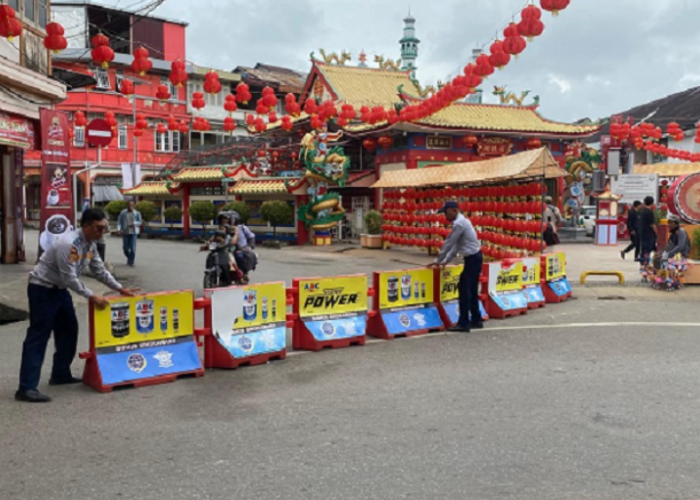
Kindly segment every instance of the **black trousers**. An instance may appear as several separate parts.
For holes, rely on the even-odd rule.
[[[104,243],[98,243],[96,244],[98,253],[100,257],[103,262],[106,262],[106,256],[105,258],[106,252],[106,244]]]
[[[23,346],[19,385],[19,389],[23,391],[37,389],[48,343],[52,332],[54,333],[55,351],[51,378],[58,379],[67,379],[72,376],[70,368],[76,354],[78,335],[78,322],[75,312],[72,298],[68,290],[54,289],[32,284],[28,284],[28,294],[30,314],[30,323]]]
[[[464,258],[464,268],[460,278],[458,286],[459,290],[459,299],[460,313],[458,325],[462,327],[466,327],[473,323],[480,323],[482,319],[479,304],[479,279],[482,271],[483,263],[483,254],[481,252]]]
[[[635,251],[635,260],[638,260],[640,255],[640,244],[639,239],[636,234],[631,234],[630,236],[631,244],[622,251],[626,254],[633,250]]]

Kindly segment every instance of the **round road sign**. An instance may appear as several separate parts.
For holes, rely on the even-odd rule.
[[[113,136],[113,131],[109,123],[103,119],[94,119],[86,126],[86,139],[89,144],[94,147],[106,147],[112,142]]]

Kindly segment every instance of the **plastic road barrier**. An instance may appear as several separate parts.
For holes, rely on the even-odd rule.
[[[542,279],[544,293],[547,303],[559,303],[568,300],[572,295],[572,289],[566,275],[566,255],[562,252],[541,255]]]
[[[92,304],[89,311],[90,333],[90,350],[79,355],[86,361],[83,379],[86,384],[101,392],[109,392],[117,387],[128,386],[138,387],[175,381],[179,376],[204,376],[194,336],[194,291],[179,291],[151,294],[130,298],[126,297],[110,298],[108,308],[99,311]]]
[[[448,327],[456,325],[459,319],[460,310],[459,307],[459,292],[458,287],[460,276],[465,265],[455,265],[453,266],[448,266],[443,269],[437,268],[434,269],[434,281],[440,285],[435,288],[435,296],[434,300],[438,307],[439,312],[444,325]],[[480,296],[479,304],[483,321],[488,321],[489,317],[483,305],[483,297]]]
[[[486,310],[491,318],[502,319],[506,317],[515,316],[528,313],[528,302],[523,289],[523,264],[521,260],[499,261],[484,264],[483,271],[487,278],[486,287],[488,296]]]
[[[435,302],[434,279],[434,272],[431,268],[390,272],[374,272],[374,309],[379,314],[370,321],[369,335],[388,340],[392,339],[398,336],[411,336],[423,334],[433,331],[444,330],[444,326]]]
[[[546,306],[546,301],[542,287],[541,268],[539,257],[530,257],[522,259],[523,267],[523,287],[527,302],[528,308],[531,310],[541,308]]]

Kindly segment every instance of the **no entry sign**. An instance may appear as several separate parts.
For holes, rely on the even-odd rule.
[[[94,119],[86,126],[86,137],[89,144],[94,147],[106,147],[111,143],[113,136],[113,132],[111,126],[106,120],[100,119]]]

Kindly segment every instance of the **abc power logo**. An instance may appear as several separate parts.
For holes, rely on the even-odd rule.
[[[309,294],[304,303],[303,309],[324,309],[329,310],[340,306],[359,305],[359,294],[355,293],[345,293],[345,287],[323,288],[320,283],[308,283],[304,285],[304,290]]]

